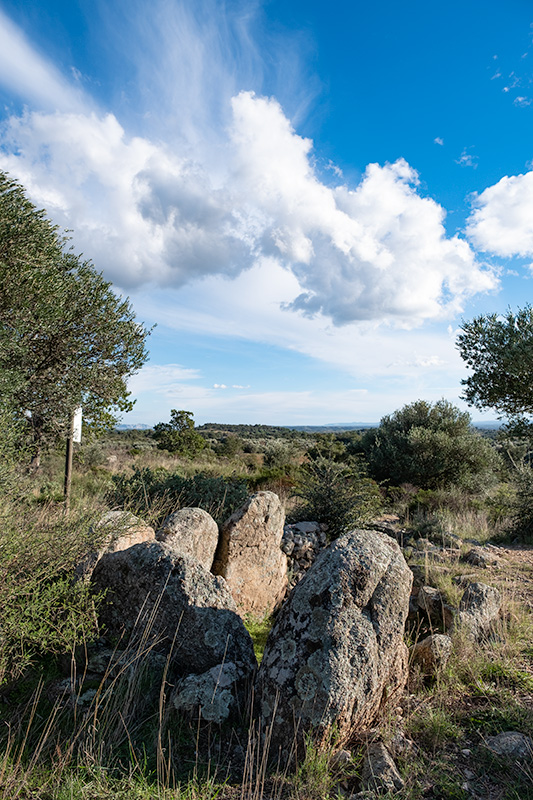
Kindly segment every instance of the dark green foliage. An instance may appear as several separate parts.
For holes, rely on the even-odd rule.
[[[239,453],[243,451],[244,441],[238,436],[234,434],[229,434],[222,439],[214,448],[217,455],[224,456],[230,458],[235,456]]]
[[[194,428],[193,412],[182,410],[171,409],[171,419],[169,423],[159,423],[154,426],[153,433],[153,437],[157,442],[158,448],[182,456],[191,458],[198,454],[205,446],[205,440]]]
[[[468,403],[480,409],[493,408],[501,414],[514,418],[533,413],[533,393],[531,379],[533,372],[533,308],[529,305],[515,313],[509,310],[503,317],[496,314],[482,315],[463,325],[458,341],[458,347],[462,358],[473,372],[468,378],[462,381],[465,388],[464,396]]]
[[[471,427],[469,415],[443,399],[432,405],[424,401],[417,401],[382,419],[379,428],[369,431],[364,438],[370,473],[377,480],[387,480],[394,485],[406,483],[427,489],[458,485],[471,489],[494,482],[494,470],[498,468],[499,460],[497,454],[489,442]]]
[[[533,470],[531,466],[527,464],[521,464],[517,468],[514,474],[514,481],[516,489],[516,493],[511,508],[512,518],[509,533],[512,537],[518,537],[522,542],[533,543]]]
[[[44,654],[69,652],[79,643],[89,640],[97,635],[95,611],[95,598],[91,597],[85,583],[72,581],[72,569],[91,548],[89,536],[90,520],[86,518],[67,520],[62,518],[44,523],[37,520],[29,513],[26,517],[18,507],[17,513],[5,514],[0,527],[0,606],[2,610],[0,622],[0,636],[2,643],[0,658],[0,682],[16,679],[33,663]],[[6,513],[11,507],[4,501],[3,509]]]
[[[299,513],[306,518],[327,524],[328,528],[327,535],[330,540],[335,539],[345,531],[367,523],[380,514],[382,501],[378,486],[366,476],[362,464],[353,457],[347,455],[344,446],[336,441],[334,435],[325,435],[309,453],[308,461],[301,469],[297,493],[306,503]]]
[[[122,474],[113,476],[114,490],[112,501],[137,513],[142,514],[150,511],[154,505],[160,512],[160,517],[183,507],[200,507],[212,515],[217,522],[221,523],[246,501],[248,494],[247,482],[243,479],[236,477],[227,478],[199,473],[191,477],[184,477],[176,473],[169,473],[166,469],[135,468],[133,475],[127,477]]]
[[[262,425],[258,424],[254,425],[218,423],[205,423],[196,429],[204,435],[210,437],[230,434],[234,434],[247,439],[278,439],[282,438],[291,439],[314,438],[314,436],[309,435],[296,429],[279,426]]]
[[[46,217],[44,211],[37,211],[25,196],[23,188],[0,171],[0,391],[17,416],[29,425],[35,449],[65,433],[75,407],[83,405],[85,422],[98,426],[107,426],[116,420],[115,413],[131,409],[126,381],[146,360],[145,340],[148,332],[136,321],[130,304],[117,296],[90,263],[64,249],[65,241]]]

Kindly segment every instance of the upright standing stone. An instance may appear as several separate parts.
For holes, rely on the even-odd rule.
[[[241,616],[250,613],[256,616],[261,616],[274,610],[284,597],[287,584],[287,558],[280,548],[285,517],[282,505],[277,495],[271,492],[260,492],[251,496],[245,505],[231,516],[223,526],[212,570],[214,574],[225,578]]]
[[[174,550],[195,557],[206,571],[211,570],[219,536],[218,525],[214,520],[205,510],[198,508],[183,508],[169,515],[164,521],[156,533],[156,539],[172,546]]]
[[[76,567],[76,574],[77,578],[87,581],[91,578],[92,573],[100,558],[106,554],[125,550],[137,544],[155,540],[155,534],[154,529],[128,511],[114,510],[106,513],[91,529],[90,533],[94,534],[100,541],[100,547],[88,553]]]
[[[373,723],[383,702],[403,689],[407,676],[407,649],[403,641],[404,628],[409,606],[412,575],[396,542],[386,535],[374,531],[356,530],[342,536],[322,552],[283,606],[268,639],[257,680],[256,690],[264,732],[271,734],[271,757],[289,761],[292,748],[301,744],[306,734],[312,734],[318,742],[326,742],[334,729],[341,744]]]

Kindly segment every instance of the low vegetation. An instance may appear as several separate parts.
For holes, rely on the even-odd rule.
[[[312,800],[354,793],[359,785],[364,739],[351,743],[349,759],[338,761],[334,744],[318,750],[309,740],[306,757],[294,774],[267,770],[264,747],[245,717],[235,729],[235,747],[241,747],[245,764],[236,771],[215,729],[175,722],[162,705],[156,719],[132,711],[147,691],[146,654],[141,648],[128,653],[128,669],[117,662],[99,682],[74,672],[73,654],[98,637],[96,610],[101,600],[71,580],[74,566],[95,540],[94,521],[110,508],[125,507],[153,524],[179,506],[200,505],[222,522],[257,486],[281,493],[290,520],[311,518],[328,523],[330,539],[352,526],[366,526],[383,513],[396,520],[412,543],[404,550],[407,560],[425,570],[426,581],[456,605],[461,594],[460,576],[466,572],[501,589],[506,605],[498,635],[480,647],[458,640],[449,665],[431,680],[413,669],[403,705],[383,718],[378,735],[394,749],[398,714],[411,746],[394,752],[406,785],[397,798],[490,798],[494,800],[530,800],[533,796],[533,776],[530,764],[510,763],[493,756],[482,746],[487,737],[506,730],[533,732],[533,626],[532,621],[533,555],[527,544],[531,535],[531,483],[527,444],[494,442],[469,429],[476,452],[492,451],[479,462],[484,476],[490,467],[490,479],[457,481],[455,472],[423,486],[413,483],[414,472],[378,474],[367,456],[369,439],[376,448],[386,428],[376,432],[306,433],[261,427],[234,430],[220,425],[193,429],[206,443],[194,456],[162,451],[151,431],[125,430],[76,447],[71,514],[64,516],[62,497],[62,452],[50,449],[39,473],[29,476],[17,447],[11,419],[5,415],[2,424],[0,568],[1,636],[0,684],[3,758],[0,762],[0,798],[84,799],[89,798],[189,799],[286,797]],[[504,543],[500,566],[483,570],[463,563],[459,556],[474,541]],[[443,564],[412,544],[418,541],[447,542],[459,543],[457,555]],[[248,619],[247,624],[260,660],[272,620]],[[507,446],[516,456],[511,460],[499,455]],[[408,628],[411,641],[425,632]],[[451,411],[441,403],[437,411]]]

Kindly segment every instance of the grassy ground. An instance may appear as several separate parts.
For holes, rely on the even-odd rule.
[[[319,751],[309,741],[306,758],[291,775],[267,772],[263,748],[244,715],[232,732],[172,720],[157,686],[146,682],[144,653],[131,653],[130,670],[112,672],[102,681],[71,672],[71,659],[64,654],[96,636],[94,600],[73,590],[68,576],[85,546],[91,522],[108,509],[114,474],[132,475],[135,467],[177,469],[185,476],[205,471],[227,475],[261,469],[261,453],[248,454],[254,459],[223,459],[214,464],[211,455],[191,464],[155,451],[145,436],[80,450],[75,466],[71,515],[65,520],[61,503],[62,454],[51,457],[39,477],[2,503],[0,541],[0,605],[2,609],[2,671],[0,689],[0,800],[106,800],[238,800],[284,799],[311,800],[349,796],[358,791],[365,738],[350,743],[350,758],[340,765],[335,759],[335,743]],[[458,580],[462,575],[497,587],[503,593],[503,611],[496,636],[480,646],[456,639],[453,656],[447,667],[431,682],[411,668],[410,681],[400,707],[388,709],[371,735],[382,739],[393,748],[406,787],[394,796],[400,800],[533,800],[533,763],[511,763],[491,755],[484,745],[487,737],[510,729],[533,736],[533,547],[506,543],[498,549],[498,563],[483,570],[466,564],[457,556],[443,561],[405,550],[408,557],[424,566],[426,583],[439,589],[449,603],[456,606],[463,591]],[[411,508],[406,522],[417,535],[436,539],[450,532],[460,537],[463,554],[473,541],[504,541],[506,487],[494,492],[490,502],[462,503],[459,496],[445,498],[436,515],[427,513],[427,507]],[[261,659],[271,621],[249,619],[246,623],[254,641],[256,656]],[[134,700],[156,698],[147,717],[139,720],[132,711]],[[62,681],[71,686],[62,697],[54,689]],[[404,732],[408,746],[398,745],[398,730]],[[240,769],[229,766],[240,751]],[[44,640],[44,619],[53,623]],[[147,506],[155,520],[162,510]]]

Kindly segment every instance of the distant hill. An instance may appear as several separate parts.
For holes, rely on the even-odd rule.
[[[315,433],[328,432],[332,433],[337,432],[341,432],[349,430],[359,430],[371,428],[375,428],[379,426],[379,422],[353,422],[351,423],[335,423],[318,426],[307,425],[301,426],[286,426],[291,429],[303,432]]]
[[[288,431],[296,431],[302,433],[333,433],[354,430],[361,430],[379,427],[379,422],[349,422],[345,423],[333,423],[321,425],[294,425],[278,426],[255,424],[256,425],[221,423],[206,423],[196,427],[200,433],[217,432],[223,432],[232,433],[243,436],[252,436],[273,437],[282,435]],[[473,421],[473,427],[485,430],[498,430],[503,424],[499,421]],[[149,430],[154,426],[139,423],[135,424],[118,424],[115,429],[119,431],[134,430]]]

